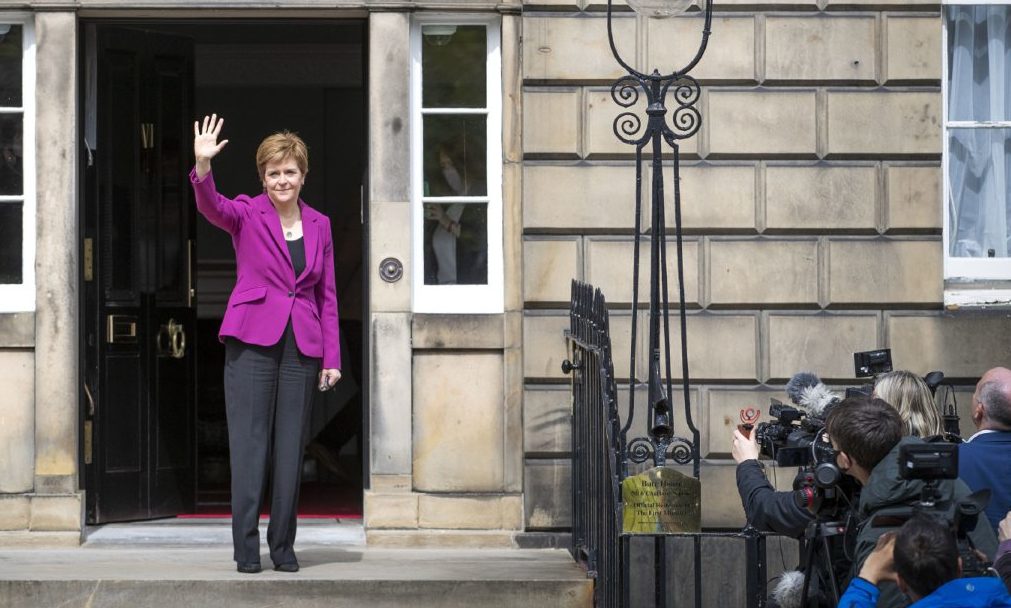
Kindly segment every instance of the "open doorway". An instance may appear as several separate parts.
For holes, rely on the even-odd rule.
[[[310,168],[301,198],[330,218],[333,235],[344,375],[334,391],[316,395],[304,463],[299,516],[350,517],[361,516],[363,454],[367,452],[362,430],[364,285],[362,274],[364,222],[361,197],[366,155],[365,21],[349,20],[324,21],[158,21],[103,23],[86,28],[94,41],[86,41],[88,64],[99,73],[106,66],[124,64],[123,48],[169,39],[193,64],[180,72],[188,89],[181,107],[190,106],[189,129],[181,134],[184,174],[192,164],[192,119],[214,112],[226,119],[223,136],[231,143],[214,161],[215,182],[223,195],[254,194],[261,189],[254,161],[255,148],[266,135],[285,129],[298,133],[308,143]],[[174,415],[191,418],[167,431],[160,429],[178,400],[143,396],[152,392],[157,370],[139,378],[136,397],[120,398],[116,417],[102,416],[115,392],[108,370],[110,358],[95,344],[113,316],[102,284],[85,291],[91,337],[86,337],[85,367],[90,369],[93,418],[84,422],[92,436],[91,462],[85,462],[90,523],[171,515],[216,516],[229,514],[229,462],[222,376],[224,349],[216,335],[236,275],[231,239],[194,211],[187,181],[149,174],[179,169],[144,152],[150,143],[160,153],[163,130],[140,117],[142,140],[135,160],[122,151],[130,137],[117,138],[117,167],[136,166],[137,173],[152,183],[172,182],[190,209],[179,209],[180,225],[190,224],[187,238],[171,246],[190,252],[179,266],[193,290],[187,331],[192,374],[175,376],[169,385],[188,384],[181,392],[192,396],[190,406],[174,409]],[[98,260],[133,254],[123,243],[122,228],[103,230],[106,207],[118,214],[127,202],[116,198],[101,147],[88,142],[86,179],[85,220]],[[138,464],[156,473],[170,456],[191,473],[172,478],[181,496],[168,511],[134,506],[132,496],[145,496],[143,475],[138,478],[128,506],[111,489],[122,484],[101,482],[123,468],[104,455],[136,452]],[[135,131],[101,106],[124,92],[119,74],[96,74],[94,92],[85,95],[85,114],[97,122],[97,134]],[[151,225],[131,230],[146,256],[130,272],[141,275],[163,256],[148,234],[160,231],[167,214],[154,212]],[[172,358],[157,354],[162,343],[170,344],[163,333],[140,331],[135,342],[151,341],[153,369]],[[164,61],[156,47],[123,74],[137,73],[142,83],[147,66]],[[157,294],[145,293],[145,287],[161,280],[139,277],[137,302],[157,301]],[[137,407],[147,412],[130,418],[137,429],[113,422]],[[167,189],[140,187],[135,194],[141,209],[147,192]],[[149,95],[153,106],[164,106],[165,91]],[[166,445],[175,438],[174,457],[158,446]],[[116,45],[116,39],[131,39],[130,45]],[[107,275],[97,272],[96,284]]]

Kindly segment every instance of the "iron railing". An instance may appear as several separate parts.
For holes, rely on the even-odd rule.
[[[608,310],[603,292],[585,283],[572,281],[570,323],[567,333],[569,356],[562,364],[563,372],[571,375],[572,419],[572,555],[595,581],[595,605],[599,608],[632,608],[634,585],[638,589],[636,608],[646,605],[642,581],[649,579],[648,572],[632,568],[633,538],[653,543],[651,604],[657,608],[667,608],[676,596],[679,581],[692,580],[692,604],[697,608],[703,607],[702,542],[704,538],[731,538],[744,540],[746,565],[745,598],[747,608],[763,608],[766,604],[766,536],[749,527],[739,531],[666,534],[624,534],[621,483],[629,474],[629,462],[644,462],[630,455],[623,432],[632,425],[633,412],[623,421],[620,412],[611,348]],[[671,537],[692,542],[691,575],[675,562],[670,541]]]
[[[619,428],[617,393],[614,377],[608,314],[603,294],[588,284],[572,281],[569,338],[572,358],[563,362],[563,373],[572,374],[572,552],[574,557],[587,568],[588,575],[596,579],[595,604],[599,607],[619,607],[625,604],[622,600],[623,592],[628,586],[622,566],[619,523],[620,519]]]

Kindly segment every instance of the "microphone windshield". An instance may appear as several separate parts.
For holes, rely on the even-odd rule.
[[[820,383],[815,386],[806,388],[802,390],[801,398],[798,404],[808,410],[812,416],[823,418],[828,415],[828,409],[837,402],[840,401],[840,397],[823,384]]]
[[[821,384],[821,381],[816,374],[809,372],[800,372],[793,375],[787,384],[785,390],[791,401],[796,405],[800,405],[803,398],[803,394],[804,390],[815,386]]]

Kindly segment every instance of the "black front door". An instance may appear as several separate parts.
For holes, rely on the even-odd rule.
[[[83,448],[88,523],[96,523],[164,517],[193,509],[195,477],[195,293],[193,289],[195,214],[187,174],[192,154],[193,44],[187,39],[127,28],[98,25],[88,30],[95,94],[84,103],[94,103],[95,127],[86,152],[84,226],[85,377],[86,385]]]

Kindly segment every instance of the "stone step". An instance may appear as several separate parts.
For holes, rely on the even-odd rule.
[[[232,559],[230,542],[222,542],[220,525],[183,525],[170,532],[167,526],[108,527],[101,533],[91,532],[88,543],[78,548],[0,548],[0,606],[7,608],[67,607],[108,608],[155,606],[226,608],[281,606],[288,608],[405,608],[539,608],[592,607],[592,583],[564,550],[502,550],[394,549],[365,547],[354,529],[301,524],[296,548],[302,568],[298,573],[273,572],[265,549],[262,558],[265,571],[255,575],[237,573]]]

